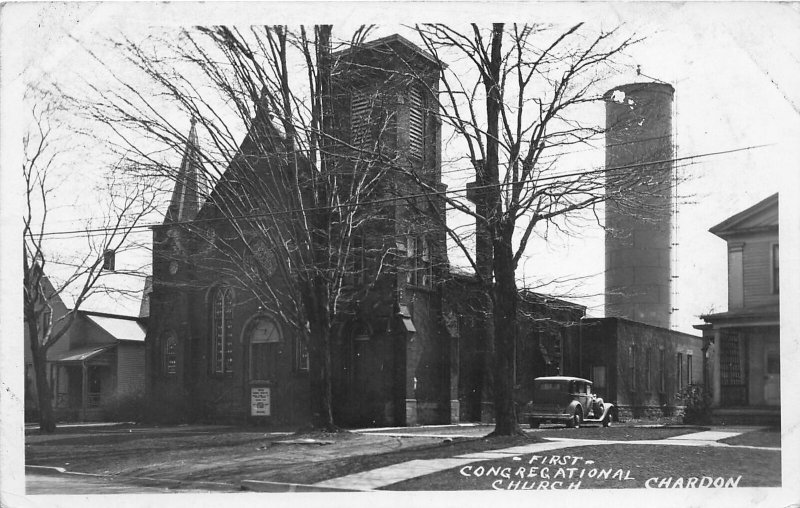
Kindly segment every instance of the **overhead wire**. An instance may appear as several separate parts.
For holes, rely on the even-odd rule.
[[[651,161],[641,162],[608,168],[600,168],[577,171],[541,177],[531,181],[519,182],[507,182],[495,183],[442,191],[432,191],[400,196],[395,196],[356,203],[313,207],[221,217],[170,222],[174,226],[258,218],[320,211],[327,211],[358,206],[377,205],[412,199],[460,194],[477,190],[507,187],[521,183],[528,184],[574,177],[580,177],[612,171],[617,171],[658,164],[673,163],[751,150],[770,146],[770,143],[724,150]],[[65,235],[78,235],[74,237],[86,237],[93,233],[106,233],[120,230],[133,232],[137,230],[147,231],[162,224],[150,224],[123,226],[112,228],[93,228],[78,230],[52,231],[41,233],[42,237],[51,237]]]

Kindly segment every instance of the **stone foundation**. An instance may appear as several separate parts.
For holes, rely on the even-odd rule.
[[[456,399],[450,401],[450,418],[449,423],[455,424],[460,422],[460,401]]]
[[[647,405],[638,406],[628,405],[615,406],[617,413],[617,420],[622,421],[633,419],[651,419],[676,416],[682,415],[683,406],[669,406]]]
[[[405,399],[405,420],[404,424],[407,426],[413,426],[418,425],[417,404],[417,399]]]
[[[481,401],[481,423],[494,423],[494,408],[492,402]]]

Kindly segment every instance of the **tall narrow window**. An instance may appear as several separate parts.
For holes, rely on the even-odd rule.
[[[282,339],[280,330],[275,322],[270,319],[264,318],[259,318],[251,324],[250,339],[250,379],[253,381],[268,381],[276,379],[278,367],[279,346]]]
[[[309,354],[307,344],[301,338],[297,338],[295,342],[296,365],[296,369],[300,371],[309,371]]]
[[[169,333],[165,337],[163,344],[164,373],[169,376],[173,376],[177,374],[177,339],[173,333]]]
[[[212,373],[219,374],[229,373],[233,371],[233,351],[232,328],[233,324],[232,313],[233,294],[231,288],[223,287],[216,291],[213,301],[212,328]]]
[[[636,349],[635,345],[630,345],[630,362],[629,371],[630,379],[629,377],[630,387],[630,391],[637,391],[636,382],[636,360],[637,362],[636,353]]]
[[[419,86],[412,86],[409,91],[409,149],[411,154],[422,158],[424,146],[425,124],[425,105],[423,92]]]
[[[682,353],[677,353],[676,358],[676,393],[680,393],[683,387],[683,357]]]
[[[351,97],[351,142],[354,146],[359,147],[370,144],[372,140],[371,137],[371,105],[370,96],[366,93],[362,91],[355,91]]]
[[[664,349],[659,349],[659,393],[666,393],[666,368],[665,353]]]
[[[691,354],[687,354],[687,362],[686,371],[687,385],[689,385],[693,384],[693,357]]]
[[[773,293],[778,294],[779,292],[779,246],[777,243],[772,246],[772,287]]]
[[[646,384],[645,388],[648,393],[652,390],[651,377],[652,379],[651,360],[651,349],[648,347],[645,352],[646,361],[645,380],[645,384]]]

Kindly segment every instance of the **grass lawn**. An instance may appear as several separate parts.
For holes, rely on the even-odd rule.
[[[521,488],[527,480],[527,488],[566,488],[571,483],[580,482],[576,488],[645,488],[648,478],[658,478],[650,482],[651,487],[657,486],[662,479],[669,478],[662,486],[675,486],[682,477],[681,487],[686,487],[693,476],[696,487],[703,477],[722,478],[727,482],[741,476],[738,487],[779,487],[781,483],[780,451],[658,445],[615,444],[579,447],[540,453],[545,459],[539,458],[531,463],[532,455],[519,456],[519,460],[499,459],[472,464],[470,469],[457,468],[409,480],[386,487],[385,490],[477,490]],[[581,457],[575,464],[569,463],[563,466],[546,464],[553,455]],[[606,473],[609,478],[597,479]],[[602,469],[609,472],[597,475]],[[504,471],[509,478],[503,478]]]
[[[721,442],[732,445],[738,445],[781,448],[781,435],[780,428],[775,427],[767,429],[760,429],[729,438],[721,440]]]

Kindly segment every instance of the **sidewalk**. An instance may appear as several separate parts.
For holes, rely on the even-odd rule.
[[[711,446],[756,449],[761,447],[727,445],[718,441],[739,435],[754,428],[738,428],[720,427],[707,431],[703,431],[657,440],[620,441],[561,438],[546,438],[547,442],[539,443],[483,452],[460,455],[451,458],[416,460],[322,481],[309,486],[324,489],[347,489],[365,491],[374,490],[407,480],[454,468],[458,468],[471,463],[495,459],[505,459],[514,458],[520,455],[532,454],[575,447],[620,444],[640,444],[686,446]],[[247,482],[246,488],[258,489],[258,482]]]

